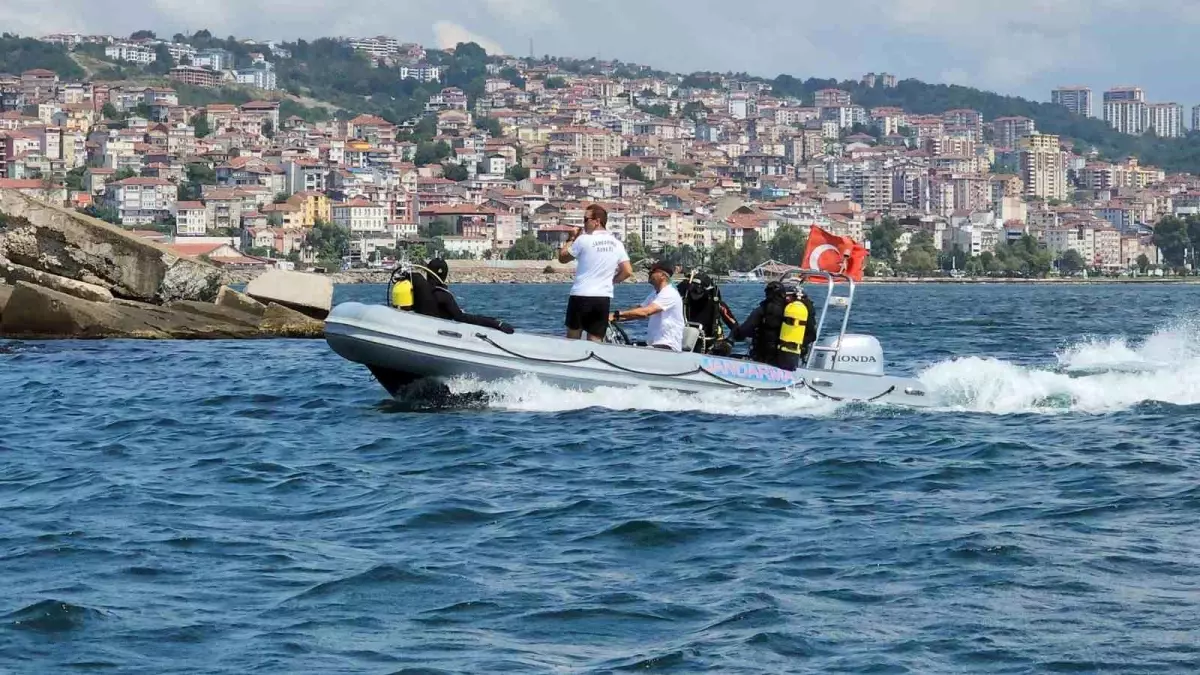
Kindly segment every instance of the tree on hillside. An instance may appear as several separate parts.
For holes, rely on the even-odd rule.
[[[65,174],[65,185],[69,191],[83,191],[83,176],[87,169],[87,166],[80,166],[72,169]]]
[[[760,239],[757,232],[752,229],[743,233],[742,245],[734,257],[733,264],[736,269],[743,271],[748,271],[768,260],[769,251]]]
[[[1142,253],[1137,257],[1136,262],[1137,267],[1140,273],[1144,274],[1148,272],[1151,264],[1150,260],[1146,254]]]
[[[732,240],[726,240],[714,246],[709,256],[708,266],[715,274],[726,274],[734,268],[737,251]]]
[[[475,123],[476,128],[486,131],[493,138],[499,138],[503,137],[503,131],[499,122],[494,118],[481,116],[476,118]]]
[[[118,120],[121,116],[115,107],[111,102],[105,102],[101,109],[101,113],[104,119],[109,120]]]
[[[681,116],[696,121],[706,118],[712,111],[702,103],[697,101],[690,101],[683,106],[681,110]]]
[[[165,44],[160,43],[154,46],[156,57],[155,61],[146,66],[147,71],[153,74],[164,75],[176,66],[175,60]]]
[[[506,173],[506,179],[514,181],[521,181],[526,179],[529,177],[530,173],[529,169],[519,164],[517,164],[507,168]]]
[[[148,30],[140,30],[133,32],[130,36],[129,40],[151,40],[156,39],[156,35],[154,31]]]
[[[203,112],[195,114],[191,117],[190,122],[194,129],[194,134],[196,138],[204,138],[211,134],[211,130],[206,116]]]
[[[139,176],[138,172],[128,167],[126,167],[116,171],[113,177],[113,181],[118,181]]]
[[[648,182],[646,177],[643,172],[641,166],[635,163],[629,163],[621,169],[620,174],[622,177],[643,182]]]
[[[1060,273],[1065,276],[1073,276],[1085,269],[1086,263],[1081,254],[1076,249],[1068,249],[1062,253],[1058,260],[1058,268]]]
[[[644,259],[647,254],[643,241],[640,235],[635,232],[627,234],[623,243],[630,260],[635,262]]]
[[[526,85],[525,79],[521,77],[518,71],[511,67],[505,67],[499,71],[499,77],[503,78],[519,89],[524,89]]]
[[[1174,216],[1166,216],[1155,225],[1152,241],[1162,252],[1164,262],[1172,268],[1181,268],[1185,265],[1186,252],[1190,242],[1185,222]]]
[[[805,263],[803,257],[807,241],[807,235],[797,225],[785,224],[779,227],[769,246],[771,258],[786,264],[803,267]]]
[[[867,235],[871,248],[871,257],[879,261],[890,264],[895,262],[898,241],[903,231],[897,221],[890,217],[884,217],[882,221],[870,229]]]
[[[308,244],[313,247],[318,259],[327,262],[340,261],[349,249],[350,237],[349,230],[339,225],[321,220],[317,220],[307,236]]]
[[[552,76],[545,79],[543,84],[544,84],[545,89],[554,90],[565,88],[567,86],[566,81],[563,77]]]
[[[442,165],[443,169],[443,176],[447,179],[458,182],[466,181],[469,177],[469,171],[465,166],[455,163],[446,163]]]
[[[554,254],[552,247],[539,241],[531,235],[524,235],[515,241],[514,245],[509,249],[505,256],[508,260],[549,260],[553,258]]]
[[[438,163],[448,158],[452,153],[451,147],[444,141],[440,141],[436,143],[428,142],[423,142],[418,144],[414,157],[414,163],[418,166],[424,166],[430,164]]]

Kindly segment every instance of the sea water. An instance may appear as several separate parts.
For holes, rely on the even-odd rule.
[[[890,371],[921,378],[936,405],[929,411],[731,392],[699,396],[637,389],[561,390],[525,377],[502,383],[452,382],[463,403],[450,408],[390,399],[363,368],[334,356],[323,341],[104,342],[0,342],[0,672],[604,673],[609,672],[1198,672],[1200,666],[1200,323],[1200,286],[1114,285],[861,286],[850,327],[881,339]],[[523,330],[561,331],[567,286],[456,286],[466,311],[501,316]],[[726,298],[741,317],[761,296],[760,286],[727,285]],[[385,288],[339,287],[338,300],[383,301]],[[650,288],[625,285],[616,306],[637,305]]]

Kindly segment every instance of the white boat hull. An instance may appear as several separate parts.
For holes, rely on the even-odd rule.
[[[846,401],[866,401],[913,406],[929,405],[925,387],[915,379],[828,370],[801,369],[792,372],[749,361],[691,353],[677,353],[659,349],[599,343],[524,333],[508,334],[491,329],[394,310],[388,307],[350,302],[338,305],[325,321],[325,337],[331,348],[345,359],[367,366],[391,394],[414,379],[468,377],[484,381],[509,379],[526,374],[558,387],[586,390],[601,387],[647,387],[688,392],[750,390],[764,393],[802,391],[820,397]]]

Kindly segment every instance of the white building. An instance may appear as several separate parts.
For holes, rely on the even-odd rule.
[[[335,223],[350,230],[352,240],[364,236],[368,238],[377,237],[385,237],[388,232],[388,226],[387,209],[382,205],[370,202],[364,199],[356,199],[349,202],[333,204],[332,209],[332,218]]]
[[[164,220],[175,212],[177,204],[177,187],[166,179],[133,177],[107,184],[105,188],[105,202],[117,210],[122,224],[127,225],[147,224]]]
[[[205,236],[207,232],[208,214],[206,207],[202,202],[177,202],[175,206],[176,228],[176,235],[183,237]]]
[[[443,244],[447,253],[451,253],[462,256],[467,255],[476,259],[482,258],[488,252],[492,250],[492,241],[486,237],[447,236],[442,238]]]
[[[1103,96],[1103,116],[1105,121],[1119,132],[1129,134],[1140,134],[1145,131],[1147,122],[1147,109],[1144,92],[1141,88],[1133,87],[1120,87],[1106,91]]]
[[[125,61],[145,65],[155,62],[157,57],[154,49],[146,46],[128,43],[119,43],[114,45],[110,45],[105,48],[105,54],[107,58],[119,61]]]
[[[355,50],[362,52],[376,59],[388,57],[399,53],[400,45],[399,41],[394,38],[383,36],[375,36],[377,37],[357,38],[353,38],[348,41],[348,45]]]
[[[403,65],[399,67],[400,75],[401,79],[413,79],[424,82],[436,82],[440,80],[442,76],[442,67],[436,66],[425,63],[420,63],[415,65]]]
[[[277,89],[277,77],[275,71],[270,67],[270,63],[263,66],[240,70],[236,71],[236,81],[240,84],[251,86],[259,89],[271,91]]]
[[[167,50],[177,64],[186,57],[189,61],[194,59],[197,53],[196,48],[188,44],[169,42],[163,42]]]
[[[192,65],[198,67],[207,68],[214,71],[224,71],[232,68],[234,64],[234,60],[232,54],[222,49],[207,49],[198,51],[192,59]]]
[[[1184,135],[1183,116],[1183,105],[1172,103],[1151,103],[1146,108],[1148,117],[1145,131],[1153,130],[1157,136],[1164,138],[1176,138]]]
[[[1090,88],[1079,86],[1067,86],[1051,90],[1051,103],[1060,105],[1077,114],[1087,117],[1092,116],[1092,92]]]

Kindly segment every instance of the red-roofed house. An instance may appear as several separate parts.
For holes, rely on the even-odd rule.
[[[66,187],[59,187],[40,179],[18,179],[0,178],[0,189],[13,190],[42,201],[57,204],[64,204],[69,196]]]

